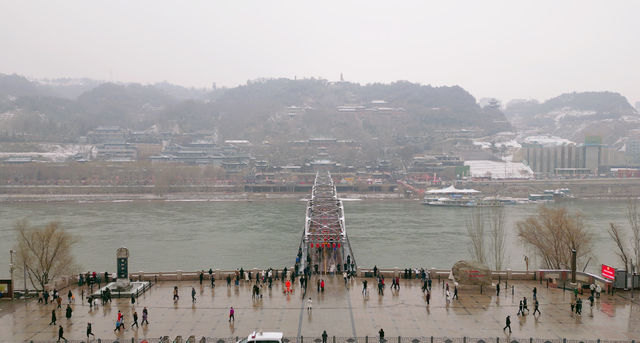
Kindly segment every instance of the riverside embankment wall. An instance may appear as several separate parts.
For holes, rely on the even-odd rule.
[[[207,194],[226,195],[233,198],[240,194],[250,194],[245,197],[254,198],[253,194],[292,194],[309,193],[312,185],[300,184],[251,184],[241,185],[181,185],[158,187],[151,185],[134,185],[130,186],[122,185],[10,185],[0,186],[0,200],[9,200],[13,197],[18,198],[22,196],[36,200],[39,195],[47,197],[59,195],[64,196],[102,196],[111,197],[115,195],[124,198],[153,198],[162,199],[177,194]],[[628,178],[593,178],[594,179],[548,180],[517,180],[495,181],[460,181],[455,185],[460,188],[473,188],[481,191],[486,195],[491,195],[526,198],[531,193],[541,193],[545,190],[564,188],[570,189],[572,194],[578,198],[624,198],[640,196],[640,179]],[[390,198],[396,198],[403,193],[403,188],[397,184],[377,184],[373,185],[337,185],[338,194],[375,194],[382,198],[386,195]]]

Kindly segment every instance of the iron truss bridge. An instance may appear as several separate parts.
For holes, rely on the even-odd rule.
[[[311,199],[307,201],[305,227],[298,254],[299,270],[305,272],[325,274],[329,273],[338,273],[355,270],[356,266],[355,261],[345,228],[344,210],[342,202],[337,195],[336,188],[329,172],[317,172],[311,195]]]

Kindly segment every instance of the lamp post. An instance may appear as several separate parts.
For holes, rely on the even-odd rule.
[[[26,269],[26,262],[24,258],[23,259],[23,265],[24,289],[24,297],[25,303],[27,300],[27,289],[26,274],[27,276]]]
[[[14,299],[14,291],[13,276],[14,266],[13,257],[15,252],[12,248],[10,251],[10,263],[9,268],[10,266],[11,287],[11,295],[12,302]]]

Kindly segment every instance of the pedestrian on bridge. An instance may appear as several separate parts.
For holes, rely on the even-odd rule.
[[[326,330],[324,330],[322,334],[322,343],[327,343],[327,338],[328,336]]]

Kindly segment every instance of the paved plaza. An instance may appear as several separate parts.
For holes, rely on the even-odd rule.
[[[431,304],[427,308],[419,280],[402,280],[399,292],[390,291],[388,284],[382,296],[377,294],[374,279],[368,279],[370,295],[362,295],[362,279],[352,280],[347,290],[341,277],[323,276],[326,284],[324,293],[317,293],[315,279],[310,280],[305,300],[296,281],[294,294],[284,295],[282,283],[276,282],[271,290],[263,286],[263,299],[252,301],[250,284],[227,287],[225,280],[216,280],[216,289],[212,289],[206,279],[202,287],[197,281],[167,282],[158,283],[137,299],[135,306],[141,321],[143,307],[148,307],[150,324],[131,329],[133,308],[129,299],[114,299],[113,303],[90,310],[89,306],[81,303],[79,287],[71,288],[77,298],[70,321],[65,318],[67,288],[60,292],[64,299],[63,309],[57,311],[58,324],[63,325],[66,339],[84,339],[87,321],[93,323],[93,331],[97,338],[107,339],[156,338],[163,336],[230,337],[245,336],[255,329],[284,332],[285,336],[319,337],[325,329],[329,336],[348,337],[376,336],[381,327],[388,337],[436,336],[457,337],[508,337],[503,331],[506,315],[511,315],[513,333],[510,338],[625,339],[640,339],[640,302],[628,299],[631,294],[602,295],[591,310],[586,294],[582,296],[584,303],[582,316],[572,314],[570,309],[571,293],[552,288],[548,289],[536,282],[517,282],[512,296],[511,285],[496,298],[495,291],[485,292],[460,290],[458,299],[447,306],[442,285],[436,280],[433,284]],[[38,304],[36,300],[0,301],[0,341],[53,340],[57,338],[58,326],[48,326],[54,305]],[[526,296],[533,313],[532,287],[538,287],[541,316],[516,316],[519,300]],[[125,316],[126,332],[114,333],[116,316],[119,309]],[[180,299],[175,304],[172,298],[174,285],[179,287]],[[228,317],[230,305],[235,309],[235,322],[230,324]],[[197,290],[197,302],[191,302],[191,286]],[[308,296],[312,298],[312,311],[306,309]]]

